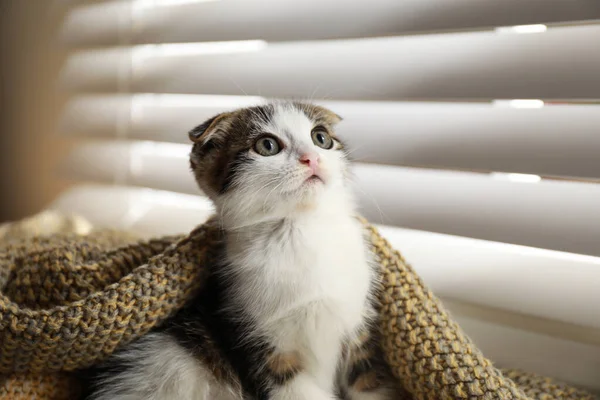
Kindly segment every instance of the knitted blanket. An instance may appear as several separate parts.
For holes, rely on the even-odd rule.
[[[202,266],[211,261],[212,251],[221,239],[221,231],[215,223],[210,221],[184,236],[164,237],[146,241],[137,240],[122,231],[92,231],[85,236],[70,232],[80,225],[63,222],[55,229],[43,229],[43,236],[31,236],[31,229],[23,231],[24,222],[0,229],[0,399],[76,399],[79,387],[70,372],[100,362],[121,346],[141,336],[173,314],[201,288],[207,274]],[[383,333],[382,346],[394,376],[406,390],[405,399],[427,400],[472,399],[595,399],[593,395],[548,379],[517,371],[499,371],[483,355],[451,318],[443,306],[399,253],[365,220],[373,250],[381,267],[383,286],[380,299],[380,327]]]

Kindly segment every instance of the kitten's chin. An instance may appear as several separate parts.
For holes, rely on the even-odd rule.
[[[322,177],[314,175],[306,179],[302,184],[299,189],[299,191],[307,195],[312,196],[318,196],[318,194],[325,190],[326,183]]]
[[[325,181],[321,176],[313,175],[303,181],[299,188],[297,189],[298,197],[311,199],[314,198],[316,199],[319,195],[325,191],[327,185]]]
[[[333,189],[327,181],[318,176],[311,176],[303,182],[291,197],[296,205],[295,209],[298,211],[307,211],[316,209],[321,204],[330,196],[328,195]]]

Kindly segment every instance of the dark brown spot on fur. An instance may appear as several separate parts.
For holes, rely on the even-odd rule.
[[[222,113],[211,118],[195,128],[189,132],[189,136],[190,140],[196,143],[202,142],[206,136],[210,134],[213,130],[217,128],[219,124],[232,115],[231,113]]]
[[[224,193],[230,188],[234,181],[237,170],[238,171],[242,168],[245,163],[249,162],[249,159],[246,155],[249,149],[244,149],[233,155],[233,160],[229,159],[227,163],[223,165],[223,171],[221,180],[216,185],[219,189],[220,194]]]
[[[281,385],[291,379],[302,370],[302,365],[299,353],[295,352],[289,353],[276,353],[272,354],[267,361],[267,367],[274,381]]]
[[[371,371],[364,373],[357,377],[352,386],[356,391],[360,392],[371,391],[380,387],[381,386],[381,382],[376,372],[374,371]]]

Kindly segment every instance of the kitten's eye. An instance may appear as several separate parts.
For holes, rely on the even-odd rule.
[[[320,128],[315,128],[311,133],[312,140],[315,145],[324,149],[331,149],[334,143],[332,137],[324,130]]]
[[[261,138],[257,140],[254,146],[254,150],[259,154],[263,156],[272,156],[278,154],[281,150],[279,143],[274,138],[266,136]]]

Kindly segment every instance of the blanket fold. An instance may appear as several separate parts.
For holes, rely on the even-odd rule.
[[[206,277],[204,266],[210,261],[221,244],[222,233],[214,221],[210,220],[187,235],[165,237],[143,241],[121,231],[92,231],[82,235],[68,231],[53,232],[45,228],[42,236],[24,234],[20,225],[13,236],[8,229],[0,235],[0,398],[13,399],[76,399],[77,384],[68,373],[100,362],[121,346],[141,336],[173,314],[201,289]],[[407,399],[427,400],[466,399],[538,399],[543,400],[596,399],[593,395],[549,379],[518,371],[499,371],[484,356],[451,318],[443,306],[399,253],[368,222],[364,221],[383,277],[379,311],[383,336],[382,346],[394,375],[407,391]],[[82,226],[62,223],[61,227]]]

